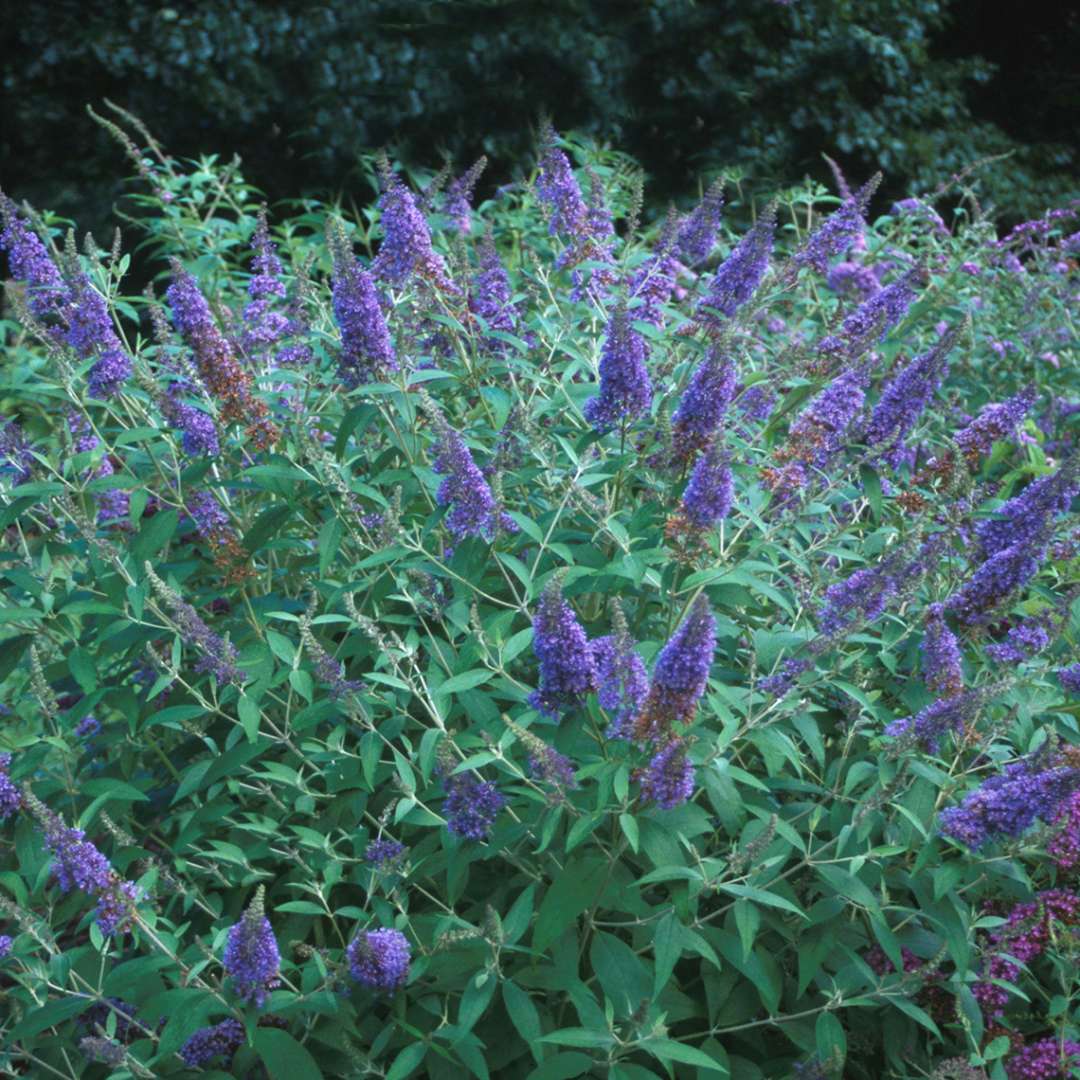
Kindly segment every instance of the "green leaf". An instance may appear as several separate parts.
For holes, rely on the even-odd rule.
[[[717,888],[735,896],[787,911],[806,920],[806,914],[795,905],[784,898],[756,887],[733,884],[718,884]]]
[[[542,1043],[554,1043],[568,1046],[594,1048],[606,1048],[612,1045],[615,1040],[610,1033],[579,1027],[561,1029],[543,1036],[538,1041]]]
[[[591,1069],[595,1061],[591,1056],[579,1053],[569,1052],[563,1052],[555,1055],[547,1059],[540,1065],[527,1075],[526,1080],[570,1080],[581,1075]]]
[[[176,510],[160,511],[145,522],[139,534],[131,544],[130,550],[135,563],[141,570],[143,562],[152,558],[166,546],[171,539],[178,525],[179,516]]]
[[[570,860],[545,894],[541,903],[533,933],[533,947],[538,952],[544,952],[574,921],[583,912],[597,901],[607,878],[608,866],[606,859],[593,857]]]
[[[628,1016],[650,995],[653,980],[642,961],[627,944],[610,933],[598,932],[594,936],[590,951],[590,961],[604,992],[615,1007],[617,1016]]]
[[[427,1042],[418,1042],[402,1050],[395,1058],[390,1068],[386,1074],[386,1080],[403,1080],[416,1068],[420,1065],[426,1055],[428,1047]]]
[[[324,579],[336,556],[344,534],[344,527],[338,518],[334,517],[327,520],[320,531],[318,539],[319,561],[319,576]]]
[[[238,716],[248,741],[253,744],[256,740],[259,732],[261,715],[261,711],[257,703],[248,696],[244,695],[239,698],[237,705]]]
[[[322,1074],[312,1054],[286,1031],[275,1028],[266,1027],[256,1029],[253,1040],[256,1051],[263,1062],[272,1080],[322,1080]]]
[[[43,1006],[31,1010],[21,1021],[8,1031],[5,1040],[8,1045],[17,1040],[28,1038],[80,1014],[93,1005],[93,1001],[87,998],[62,998],[48,1002]]]
[[[821,1012],[818,1017],[815,1026],[816,1049],[819,1056],[823,1061],[831,1061],[837,1058],[842,1062],[846,1057],[847,1050],[846,1033],[839,1019],[832,1012]]]
[[[729,1073],[727,1069],[701,1050],[666,1038],[649,1038],[638,1043],[639,1048],[666,1062],[674,1061],[725,1074]]]
[[[293,511],[290,506],[281,504],[271,506],[262,512],[242,539],[242,545],[249,552],[253,554],[261,549],[269,539],[277,534],[292,515]]]
[[[462,995],[459,1007],[457,1028],[463,1033],[470,1031],[485,1013],[496,988],[497,980],[489,975],[478,987],[476,978],[471,979]]]
[[[535,1060],[539,1063],[542,1059],[542,1055],[537,1046],[542,1030],[539,1014],[528,993],[515,983],[508,980],[502,983],[502,998],[508,1014],[515,1029],[528,1046]]]
[[[447,695],[472,689],[488,681],[491,677],[492,673],[486,669],[475,669],[456,675],[452,676],[434,689],[433,696]]]

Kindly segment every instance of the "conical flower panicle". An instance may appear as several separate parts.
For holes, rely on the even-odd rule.
[[[928,609],[926,625],[920,648],[922,659],[924,679],[929,689],[939,697],[950,697],[963,691],[962,654],[956,637],[944,620],[942,605],[935,604]]]
[[[402,987],[407,980],[411,961],[411,947],[406,936],[396,929],[377,929],[360,932],[347,948],[346,958],[351,976],[358,982],[376,992],[391,994]]]
[[[839,355],[853,362],[876,341],[881,341],[903,318],[917,294],[916,289],[927,281],[927,273],[923,267],[915,267],[865,301],[843,320],[839,332],[825,337],[817,344],[817,351],[826,356]]]
[[[827,271],[829,260],[849,247],[857,237],[861,236],[865,226],[864,215],[871,199],[882,179],[880,171],[857,192],[846,197],[838,208],[817,227],[804,244],[792,257],[790,265],[794,268],[808,265],[823,275]]]
[[[679,254],[686,265],[692,267],[708,258],[715,245],[724,203],[724,182],[722,178],[717,180],[709,187],[701,201],[679,226],[675,242]]]
[[[30,313],[40,318],[57,313],[68,300],[68,292],[60,272],[42,241],[20,216],[13,201],[0,192],[0,211],[4,224],[0,237],[0,248],[7,253],[11,277],[26,283]]]
[[[648,694],[649,681],[644,662],[639,654],[618,601],[614,598],[611,603],[613,633],[592,641],[591,647],[597,674],[597,689],[599,705],[612,717],[605,737],[615,739],[626,739],[630,737],[630,726]]]
[[[734,397],[738,378],[738,373],[734,363],[715,349],[710,349],[693,373],[672,418],[673,454],[678,460],[685,460],[707,444],[712,435],[719,429],[725,414]]]
[[[633,738],[637,741],[662,741],[672,733],[676,724],[688,725],[694,718],[698,702],[705,690],[716,642],[716,622],[706,597],[702,594],[697,597],[684,621],[661,651],[657,659],[648,695],[633,724]]]
[[[994,442],[1013,437],[1017,428],[1036,399],[1037,394],[1034,387],[1028,387],[1002,403],[992,403],[984,407],[978,416],[955,436],[956,442],[970,468],[977,468],[981,458],[989,453]]]
[[[219,329],[194,277],[186,272],[178,260],[172,260],[173,282],[166,291],[166,297],[172,309],[174,324],[190,348],[200,377],[212,396],[220,402],[222,421],[244,423],[258,448],[265,448],[277,440],[278,432],[269,419],[267,405],[253,396],[251,376],[242,369],[231,345]]]
[[[598,394],[587,401],[584,407],[585,418],[597,431],[605,431],[622,424],[634,421],[649,409],[653,392],[652,384],[646,365],[648,347],[644,338],[630,326],[629,312],[621,306],[610,318],[599,364],[600,385]]]
[[[558,581],[553,579],[541,594],[533,624],[533,648],[540,665],[539,686],[528,699],[531,705],[549,717],[558,719],[562,713],[579,705],[587,694],[597,688],[597,674],[595,658],[585,633],[568,602],[564,599]]]
[[[511,530],[515,528],[513,521],[498,510],[494,494],[461,435],[452,428],[437,406],[428,398],[426,408],[436,435],[435,451],[432,462],[433,470],[444,477],[436,493],[437,504],[451,507],[445,519],[446,528],[457,541],[472,535],[490,540],[499,528]]]
[[[516,332],[518,316],[513,304],[513,291],[509,276],[499,258],[490,230],[487,230],[479,243],[479,271],[473,278],[469,298],[469,310],[483,319],[489,329],[512,333]],[[484,342],[493,353],[504,353],[507,348],[507,343],[497,338],[487,337]]]
[[[675,737],[667,741],[652,757],[641,778],[641,792],[643,802],[652,802],[663,809],[671,809],[688,801],[693,793],[695,781],[695,772],[693,764],[688,757],[689,740],[683,737]]]
[[[260,885],[242,918],[229,930],[223,960],[224,969],[231,979],[234,991],[240,999],[261,1008],[265,1003],[269,990],[279,984],[280,954],[269,920],[264,913],[264,886]]]
[[[377,256],[372,265],[371,274],[374,279],[396,288],[404,286],[415,275],[428,284],[447,292],[457,292],[444,261],[433,249],[430,231],[424,216],[411,192],[391,170],[388,163],[383,162],[380,173],[383,189],[379,202],[384,237]]]
[[[487,156],[481,156],[466,172],[452,180],[445,191],[441,209],[450,219],[455,229],[462,235],[467,235],[471,232],[472,220],[472,209],[471,202],[475,186],[487,165]]]
[[[886,383],[868,422],[865,434],[866,445],[877,446],[891,441],[893,459],[947,374],[947,358],[959,335],[960,327],[954,324],[931,349],[914,359]]]
[[[776,221],[776,204],[770,204],[762,213],[753,227],[742,239],[714,275],[707,294],[701,301],[697,309],[697,320],[708,328],[719,330],[723,328],[723,317],[730,319],[754,294],[765,276],[772,251]]]
[[[557,134],[548,124],[542,133],[542,153],[535,187],[538,198],[548,209],[550,235],[560,235],[570,240],[586,236],[588,231],[588,210],[567,156],[557,145]]]
[[[721,439],[716,438],[696,462],[682,497],[681,506],[682,513],[691,524],[699,529],[709,529],[730,513],[734,498],[734,485],[730,462],[730,453],[723,447]]]
[[[399,366],[383,313],[373,277],[353,255],[341,226],[328,229],[328,237],[334,257],[334,268],[332,282],[332,307],[341,335],[341,347],[338,359],[339,374],[343,382],[350,387],[373,381],[398,370]]]
[[[1037,753],[1006,766],[1002,772],[985,780],[980,787],[965,796],[960,806],[945,809],[940,816],[941,832],[975,850],[994,838],[1019,836],[1040,819],[1048,823],[1056,819],[1061,805],[1080,789],[1080,770],[1056,756]]]
[[[470,772],[465,771],[444,776],[443,783],[446,795],[443,811],[449,832],[468,840],[481,841],[487,840],[498,814],[507,802],[494,783],[484,780]]]
[[[252,262],[253,275],[248,286],[249,303],[244,308],[243,317],[245,325],[242,338],[242,345],[247,353],[253,356],[272,345],[290,331],[290,319],[275,307],[275,302],[284,299],[287,290],[282,279],[283,267],[270,236],[265,208],[260,208],[256,229],[251,242],[254,255]]]
[[[1056,472],[1036,479],[1029,483],[1020,494],[1011,498],[995,511],[994,517],[982,520],[976,525],[975,532],[984,555],[991,556],[1021,542],[1033,547],[1048,539],[1057,515],[1067,511],[1080,486],[1078,475],[1080,456],[1074,453]]]

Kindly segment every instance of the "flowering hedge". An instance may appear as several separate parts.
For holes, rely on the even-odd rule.
[[[927,201],[908,200],[870,222],[874,186],[784,190],[768,207],[735,206],[736,232],[721,221],[740,192],[714,184],[691,215],[642,226],[640,181],[619,160],[591,151],[575,173],[564,142],[547,129],[532,179],[473,209],[475,172],[412,183],[381,160],[379,206],[361,211],[308,203],[271,218],[233,166],[171,161],[137,128],[141,243],[161,282],[140,296],[124,293],[130,255],[79,248],[59,222],[4,199],[2,245],[10,272],[2,441],[0,896],[5,1071],[29,1076],[510,1077],[1046,1077],[1079,1075],[1080,766],[1076,493],[1076,204],[998,237],[972,197],[950,228]]]

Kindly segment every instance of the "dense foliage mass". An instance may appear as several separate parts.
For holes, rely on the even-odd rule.
[[[998,239],[973,198],[950,225],[926,201],[906,200],[870,221],[876,183],[783,191],[737,236],[721,220],[738,188],[710,187],[693,213],[642,226],[639,183],[600,153],[574,165],[548,129],[531,180],[473,208],[474,173],[416,183],[381,159],[379,206],[356,213],[314,203],[271,219],[234,168],[140,153],[143,248],[159,261],[159,288],[126,295],[124,241],[103,253],[5,196],[1,240],[12,280],[2,380],[0,683],[0,976],[4,1069],[18,1075],[518,1078],[1070,1077],[1080,1061],[1080,761],[1077,573],[1075,352],[1080,203],[1051,212]]]
[[[885,168],[893,195],[928,189],[975,159],[1012,151],[981,175],[981,195],[1009,215],[1035,216],[1069,190],[1077,162],[1075,53],[1080,46],[1080,18],[1065,5],[1027,6],[1022,20],[1002,15],[1006,55],[1024,57],[1018,71],[994,67],[1001,50],[985,39],[986,14],[978,6],[947,0],[563,0],[255,0],[197,4],[134,0],[112,5],[53,0],[25,7],[10,25],[3,82],[10,110],[0,135],[6,182],[37,203],[78,215],[82,226],[106,235],[108,208],[120,191],[110,145],[94,128],[73,122],[87,102],[109,97],[138,112],[177,151],[194,155],[216,146],[240,153],[249,176],[280,198],[319,194],[343,184],[359,153],[392,142],[403,159],[428,163],[437,147],[466,162],[486,152],[504,177],[526,159],[536,110],[543,106],[564,126],[613,140],[650,173],[650,199],[686,198],[686,176],[738,166],[763,190],[806,173],[823,181],[822,148],[859,172]],[[1034,56],[1020,49],[1041,42]]]

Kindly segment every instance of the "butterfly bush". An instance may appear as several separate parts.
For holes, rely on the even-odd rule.
[[[0,425],[0,941],[5,1065],[13,1075],[256,1076],[747,1078],[1067,1077],[1080,1039],[1079,527],[1075,518],[1080,420],[1071,353],[1079,284],[1076,204],[999,235],[973,170],[893,206],[876,197],[877,178],[760,191],[755,177],[711,176],[665,214],[630,158],[545,127],[515,181],[449,165],[434,176],[375,157],[361,162],[377,191],[267,208],[233,162],[142,157],[114,246],[78,245],[49,211],[1,199],[5,357]]]

